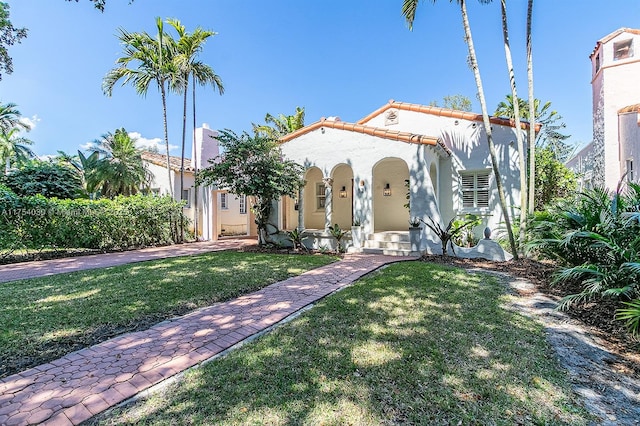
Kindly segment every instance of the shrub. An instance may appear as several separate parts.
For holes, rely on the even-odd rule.
[[[182,214],[182,203],[173,201],[170,197],[155,197],[145,196],[117,197],[113,200],[103,199],[95,201],[83,199],[69,200],[48,199],[42,196],[18,197],[0,188],[0,249],[82,248],[101,249],[105,250],[166,244],[180,242],[178,228],[181,220],[185,225],[188,219]]]

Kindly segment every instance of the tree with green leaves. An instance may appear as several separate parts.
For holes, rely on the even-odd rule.
[[[10,20],[9,4],[6,2],[0,2],[0,80],[2,80],[3,73],[10,74],[13,72],[13,62],[8,52],[9,47],[21,42],[21,40],[27,36],[27,28],[15,28]]]
[[[98,153],[99,159],[93,163],[93,169],[87,177],[91,181],[89,186],[100,190],[102,196],[112,198],[121,195],[129,196],[138,193],[142,187],[148,186],[150,179],[150,174],[144,165],[141,155],[141,150],[135,146],[135,139],[132,139],[124,128],[120,128],[113,133],[107,133],[98,140],[94,141],[91,150]]]
[[[466,96],[459,94],[449,95],[443,97],[443,108],[446,108],[461,111],[470,112],[472,109],[472,102],[470,98]],[[433,101],[428,105],[436,107],[440,107],[439,106],[437,101]]]
[[[1,104],[0,102],[0,130],[4,131],[8,131],[13,128],[17,128],[28,131],[32,128],[26,123],[21,120],[22,116],[19,110],[17,110],[17,105],[13,103]]]
[[[208,168],[202,170],[199,176],[200,183],[226,189],[234,194],[247,196],[253,198],[252,209],[258,229],[258,241],[261,246],[268,242],[268,226],[273,203],[283,196],[295,196],[296,192],[304,185],[302,166],[292,161],[283,158],[276,140],[258,134],[250,135],[245,132],[240,135],[228,130],[222,130],[217,138],[225,154],[216,158]]]
[[[466,5],[466,0],[454,0],[460,8],[465,37],[464,38],[468,48],[469,58],[469,63],[474,75],[475,80],[482,112],[484,128],[487,138],[491,162],[497,187],[499,200],[505,223],[510,245],[514,258],[518,257],[517,249],[511,225],[511,222],[500,172],[499,165],[492,133],[490,120],[485,98],[484,91],[471,32]],[[403,0],[402,12],[411,30],[414,22],[419,0]]]
[[[288,115],[280,114],[276,117],[267,112],[265,118],[265,124],[259,125],[253,123],[253,130],[255,133],[267,138],[275,139],[276,140],[301,128],[304,127],[305,111],[304,107],[296,107],[295,113],[292,115]]]
[[[80,176],[78,171],[72,167],[63,163],[34,160],[28,163],[6,175],[3,180],[6,186],[10,188],[14,193],[20,196],[32,196],[40,194],[47,198],[70,199],[79,198],[85,196],[85,194]]]
[[[20,135],[20,130],[17,126],[7,131],[3,130],[0,130],[0,164],[5,163],[5,174],[8,174],[12,164],[18,166],[25,163],[30,159],[35,157],[35,153],[28,147],[34,142]]]
[[[171,175],[167,119],[166,94],[169,88],[183,87],[183,83],[178,80],[182,76],[178,71],[174,58],[177,50],[175,40],[165,33],[162,18],[156,18],[157,33],[155,37],[145,32],[139,33],[132,33],[120,28],[118,37],[123,47],[124,55],[116,60],[117,67],[108,72],[103,80],[102,87],[105,94],[111,96],[115,84],[122,79],[122,86],[131,83],[139,95],[145,96],[151,84],[155,82],[161,94],[163,117],[163,125],[166,154],[167,170],[169,186],[171,187]]]
[[[193,127],[193,135],[195,139],[196,95],[196,83],[202,86],[211,85],[221,96],[224,92],[224,87],[221,79],[210,66],[198,60],[198,56],[207,40],[217,33],[197,27],[192,33],[188,33],[178,19],[168,19],[167,23],[176,30],[178,37],[176,41],[176,53],[173,59],[178,73],[182,75],[178,80],[181,84],[176,86],[177,90],[183,94],[183,116],[181,150],[180,185],[180,195],[184,189],[184,170],[186,135],[187,103],[187,98],[190,78],[192,81],[192,101],[194,122]],[[199,215],[196,210],[196,217]],[[195,203],[197,207],[197,197]],[[195,225],[197,230],[197,222]]]
[[[577,181],[575,173],[568,169],[564,163],[558,159],[555,153],[551,147],[546,146],[536,150],[536,155],[535,160],[537,173],[534,178],[534,184],[535,190],[534,194],[535,206],[535,211],[540,211],[555,200],[559,198],[565,198],[574,194],[577,189]]]

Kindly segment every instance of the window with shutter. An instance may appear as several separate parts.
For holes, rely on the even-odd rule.
[[[461,179],[462,201],[462,208],[484,208],[489,207],[490,193],[490,187],[489,170],[481,170],[483,171],[471,172],[462,172],[460,175]]]

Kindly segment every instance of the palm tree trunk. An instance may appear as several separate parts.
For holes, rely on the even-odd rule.
[[[195,76],[193,76],[192,87],[192,114],[193,118],[192,147],[193,151],[192,154],[194,162],[194,230],[196,242],[198,240],[199,210],[198,202],[199,200],[198,194],[199,188],[197,180],[198,164],[197,150],[195,145],[196,131],[196,85]]]
[[[173,200],[175,200],[174,191],[173,186],[171,180],[171,175],[170,158],[169,149],[168,132],[167,121],[166,98],[166,93],[164,85],[164,81],[161,84],[161,94],[163,110],[163,122],[164,136],[166,151],[166,156],[168,179],[168,183],[171,195]]]
[[[184,93],[183,102],[183,119],[181,149],[181,156],[180,179],[180,198],[182,199],[184,188],[184,168],[185,152],[186,130],[187,108],[187,102],[188,84],[189,80],[187,74],[185,81]],[[181,240],[184,240],[184,226],[183,221],[181,221],[180,228]]]
[[[519,105],[519,101],[517,95],[515,78],[509,40],[507,20],[506,0],[501,0],[502,24],[505,53],[513,102],[513,108],[516,133],[517,146],[519,158],[520,178],[520,216],[519,239],[521,248],[525,239],[527,210],[527,188],[525,154],[521,125]]]
[[[503,214],[511,248],[513,253],[514,259],[518,258],[515,241],[512,230],[503,187],[499,170],[497,157],[492,135],[491,125],[484,95],[483,87],[476,56],[467,13],[465,0],[459,0],[465,34],[465,40],[468,47],[470,63],[474,74],[483,116],[483,122],[487,137],[491,161],[496,181],[500,203]]]
[[[529,130],[529,197],[528,210],[529,214],[533,214],[535,207],[535,168],[536,128],[536,116],[533,79],[532,43],[531,36],[532,16],[533,0],[528,0],[526,32],[527,54],[528,95],[529,101],[529,121],[530,125]]]

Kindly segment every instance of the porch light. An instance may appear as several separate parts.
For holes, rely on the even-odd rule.
[[[339,198],[347,198],[347,195],[346,186],[342,186],[340,191],[339,192]]]
[[[386,184],[383,191],[383,196],[391,196],[391,192],[390,185],[391,184],[387,183]]]

